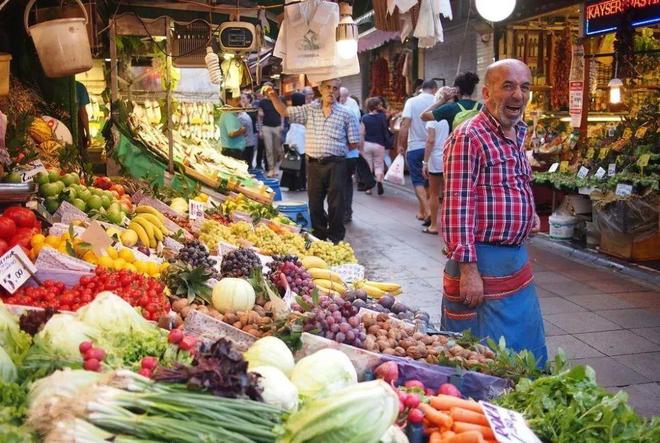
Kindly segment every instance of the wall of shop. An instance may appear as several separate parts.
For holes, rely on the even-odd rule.
[[[368,84],[370,76],[369,61],[369,53],[366,52],[358,55],[360,66],[360,73],[358,74],[341,78],[342,85],[348,89],[351,95],[359,98],[361,107],[369,90],[369,86]]]
[[[475,38],[475,32],[469,28],[466,35],[464,22],[462,26],[453,26],[445,30],[444,35],[444,42],[438,43],[431,49],[425,51],[425,66],[424,70],[425,78],[444,78],[447,85],[451,85],[457,73],[457,69],[460,59],[460,72],[471,71],[475,71],[477,67],[477,46]]]

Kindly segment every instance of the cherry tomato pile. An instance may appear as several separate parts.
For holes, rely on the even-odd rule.
[[[78,284],[67,290],[63,282],[46,280],[42,286],[22,288],[12,295],[3,297],[4,303],[40,307],[44,308],[49,307],[62,311],[74,311],[90,302],[102,291],[112,291],[133,306],[141,308],[142,314],[146,319],[156,321],[170,311],[170,304],[163,292],[165,286],[156,279],[126,270],[116,271],[110,271],[102,267],[96,267],[95,275],[82,277]]]

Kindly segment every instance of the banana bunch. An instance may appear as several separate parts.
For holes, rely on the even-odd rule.
[[[324,270],[329,268],[328,264],[322,259],[318,257],[312,256],[306,256],[301,259],[301,261],[305,269],[309,270],[314,268],[318,269],[322,269]]]
[[[386,295],[393,295],[395,296],[401,294],[402,290],[400,285],[396,283],[392,282],[378,282],[366,280],[359,280],[361,281],[356,281],[353,285],[355,289],[361,289],[365,291],[367,295],[373,298],[378,299]]]
[[[307,268],[307,271],[311,276],[316,287],[320,292],[331,295],[341,295],[347,288],[340,275],[335,272],[328,269],[318,268],[311,267],[313,268]]]
[[[144,205],[139,205],[135,210],[135,217],[129,222],[128,229],[136,233],[141,244],[150,248],[156,248],[159,242],[163,241],[164,237],[172,233],[164,226],[165,216],[157,210],[151,207]]]

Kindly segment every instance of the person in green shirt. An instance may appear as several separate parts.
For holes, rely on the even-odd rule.
[[[467,72],[456,77],[451,93],[441,97],[421,114],[422,121],[439,121],[446,120],[449,125],[449,131],[452,132],[454,128],[455,118],[459,113],[465,113],[465,111],[473,111],[474,116],[481,109],[482,104],[475,101],[473,97],[476,85],[479,83],[479,78],[475,73]]]
[[[221,154],[243,161],[242,153],[246,146],[246,141],[245,136],[246,130],[238,118],[237,112],[229,111],[223,111],[219,118],[218,125],[220,129],[220,142],[222,149]],[[227,98],[227,105],[237,107],[239,103],[239,98]]]

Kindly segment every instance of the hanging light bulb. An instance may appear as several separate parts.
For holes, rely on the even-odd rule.
[[[516,5],[516,0],[475,0],[476,9],[481,17],[491,22],[498,22],[507,18],[513,11]]]
[[[219,59],[218,55],[214,53],[212,47],[209,45],[206,49],[207,53],[205,57],[205,62],[207,66],[209,73],[211,82],[218,85],[222,83],[222,73],[220,67]]]
[[[352,17],[352,6],[347,3],[342,3],[339,5],[340,9],[340,20],[336,32],[337,52],[340,57],[344,59],[349,59],[353,57],[357,54],[358,44],[358,29]]]
[[[608,85],[609,91],[609,103],[614,105],[622,103],[622,95],[623,83],[619,78],[614,78],[609,81]]]

